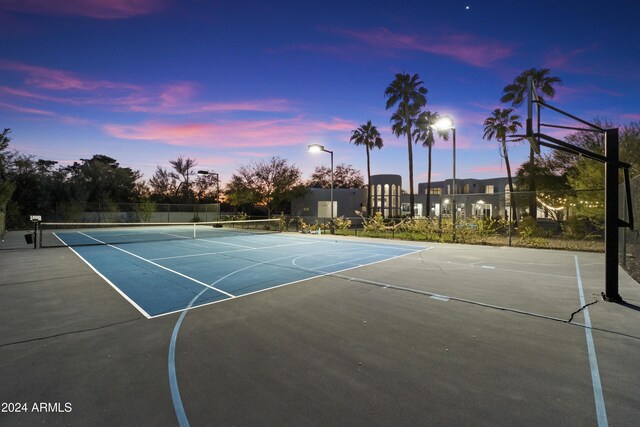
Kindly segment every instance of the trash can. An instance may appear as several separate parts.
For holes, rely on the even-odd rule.
[[[33,233],[29,233],[24,235],[26,242],[26,243],[30,245],[33,244]]]

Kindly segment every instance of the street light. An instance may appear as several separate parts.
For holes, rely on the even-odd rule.
[[[314,153],[325,152],[330,153],[331,157],[331,188],[330,192],[331,214],[332,221],[334,217],[334,200],[333,196],[334,180],[333,151],[325,149],[323,145],[317,144],[309,144],[308,147],[308,152]]]
[[[216,183],[216,202],[219,202],[219,177],[218,173],[212,171],[204,170],[198,170],[197,173],[198,175],[205,176],[211,175],[215,177]]]
[[[435,123],[431,127],[438,131],[442,131],[451,129],[453,134],[453,178],[452,185],[453,189],[452,194],[452,202],[453,206],[452,211],[453,235],[453,240],[455,243],[456,237],[456,203],[455,199],[457,190],[456,187],[456,129],[454,121],[452,117],[448,116],[443,116]]]

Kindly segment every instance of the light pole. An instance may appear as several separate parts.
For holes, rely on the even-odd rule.
[[[452,213],[453,235],[453,240],[455,243],[456,237],[456,215],[457,211],[456,200],[456,195],[457,191],[456,186],[456,129],[454,121],[452,117],[448,116],[444,116],[431,126],[431,127],[436,130],[442,131],[451,129],[453,134],[453,164],[452,197]]]
[[[206,176],[211,175],[215,177],[216,185],[216,203],[219,203],[219,174],[215,172],[206,170],[199,170],[198,169],[197,174],[201,176]],[[220,208],[218,208],[219,209],[218,216],[218,220],[220,217]]]
[[[334,217],[334,199],[333,197],[334,179],[333,152],[333,151],[325,149],[323,145],[317,144],[309,144],[308,147],[308,151],[312,153],[325,152],[330,153],[331,159],[331,186],[330,192],[331,214],[331,221]]]

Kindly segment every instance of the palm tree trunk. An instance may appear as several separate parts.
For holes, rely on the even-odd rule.
[[[371,196],[372,198],[371,189],[371,182],[370,161],[370,157],[369,146],[365,144],[366,149],[367,161],[367,179],[368,177],[367,186],[368,189],[367,194],[367,200],[366,204],[367,214],[368,217],[371,217]]]
[[[408,150],[409,170],[410,212],[410,216],[412,219],[415,215],[414,214],[415,199],[414,195],[413,172],[413,157],[412,148],[411,125],[410,118],[407,109],[406,104],[404,109],[405,117],[405,122],[407,127],[406,132],[407,132]]]
[[[517,208],[515,198],[513,183],[511,172],[510,164],[506,144],[506,140],[502,140],[502,148],[505,160],[505,164],[507,169],[509,190],[510,192],[510,213],[512,218],[514,218],[515,226],[518,227]],[[515,215],[512,214],[515,213]]]
[[[535,159],[534,152],[533,148],[530,148],[529,165],[530,163],[529,186],[530,193],[529,196],[529,214],[535,221],[537,217],[536,190],[535,181],[535,170],[534,163]]]
[[[430,217],[431,194],[431,182],[432,160],[432,147],[430,144],[428,147],[428,177],[427,188],[426,205],[427,203],[426,210],[426,217]]]
[[[408,148],[409,170],[409,174],[410,208],[410,217],[413,218],[414,216],[414,206],[415,204],[413,178],[413,163],[412,144],[412,140],[410,130],[407,132],[408,138]]]

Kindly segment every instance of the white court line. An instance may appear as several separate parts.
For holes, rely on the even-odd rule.
[[[325,267],[314,268],[310,268],[301,266],[296,263],[298,259],[301,259],[310,255],[303,255],[296,258],[292,260],[292,264],[298,268],[306,271],[320,273],[318,277],[322,277],[331,275],[335,275],[340,278],[339,273],[340,273],[361,267],[368,266],[406,256],[421,252],[424,252],[433,249],[433,247],[427,247],[407,253],[398,255],[369,263],[345,268],[341,270],[328,272],[319,269]],[[345,262],[330,264],[327,266],[344,264]],[[353,280],[352,278],[342,277],[349,280]],[[377,254],[374,256],[378,256],[381,254]],[[372,256],[362,257],[367,258]]]
[[[181,310],[182,312],[173,330],[170,342],[168,358],[168,370],[171,396],[180,427],[190,426],[188,420],[180,394],[175,366],[175,351],[178,334],[184,319],[197,299],[201,297],[201,295],[205,293],[207,289],[206,288],[194,297],[185,309]],[[296,255],[290,255],[267,261],[253,264],[234,271],[216,280],[213,284],[217,284],[225,279],[242,271],[266,264],[289,258]],[[245,294],[241,296],[246,296],[251,294]]]
[[[213,244],[219,244],[232,246],[244,248],[249,249],[255,249],[255,247],[249,246],[220,241],[218,240],[213,240],[205,238],[201,238],[197,239],[197,240],[204,243]]]
[[[303,245],[311,244],[314,242],[299,242],[301,243],[282,244],[269,246],[257,247],[243,247],[246,249],[242,249],[225,251],[210,252],[194,254],[166,257],[154,258],[150,259],[156,261],[159,260],[163,260],[184,258],[214,255],[233,253],[252,251],[257,250],[278,248],[279,247],[283,247]]]
[[[589,312],[589,308],[586,306],[583,289],[579,264],[577,255],[575,255],[575,260],[576,274],[578,283],[580,302],[581,306],[585,308],[583,310],[586,327],[585,330],[589,360],[591,370],[591,374],[598,424],[599,427],[604,427],[608,426],[608,422],[603,394],[594,343],[591,331],[591,324]]]
[[[422,248],[381,260],[365,264],[349,267],[344,269],[329,273],[298,266],[300,269],[319,274],[315,276],[298,280],[239,295],[233,295],[218,288],[166,267],[133,253],[113,245],[99,240],[89,235],[79,232],[89,238],[99,243],[113,248],[153,265],[182,277],[235,299],[302,282],[331,274],[335,274],[350,270],[391,260],[397,258],[432,249],[433,247]],[[226,301],[225,299],[202,304],[195,307],[180,309],[151,316],[147,314],[144,316],[150,319],[168,315],[180,312],[185,312],[197,308]],[[398,245],[371,245],[363,244],[362,246],[390,249],[391,248],[401,250],[405,249]],[[305,255],[303,256],[313,256],[330,252],[336,252],[345,251],[345,247],[341,247],[333,250],[324,250]],[[296,254],[281,258],[253,264],[251,266],[263,265],[277,260],[289,258],[297,256]],[[120,294],[124,296],[121,290],[119,289],[105,278]],[[139,307],[131,299],[125,296],[126,300],[131,302],[134,306]],[[351,242],[341,241],[340,244],[354,245]],[[77,254],[71,247],[68,248]],[[145,314],[144,310],[140,309]],[[262,248],[255,248],[258,250]]]
[[[235,296],[229,293],[200,281],[196,279],[179,272],[163,266],[147,259],[118,247],[101,241],[90,236],[80,232],[80,233],[90,238],[117,250],[121,251],[127,254],[146,262],[151,264],[157,267],[175,274],[189,280],[211,289],[228,296],[231,298],[235,298]]]
[[[322,265],[317,267],[312,270],[318,270],[339,265],[352,263],[361,260],[376,257],[385,256],[381,254],[374,254],[356,258],[350,259],[346,261],[342,261],[340,262]],[[296,261],[305,256],[301,256],[291,261],[293,265],[299,268],[306,269],[306,267],[301,266],[296,263]],[[362,263],[355,266],[356,267],[362,266]],[[365,264],[368,265],[370,264]]]
[[[365,264],[350,267],[333,272],[324,272],[299,266],[296,268],[317,274],[311,277],[296,280],[282,284],[242,294],[236,295],[234,299],[237,299],[250,296],[256,294],[273,290],[279,288],[303,282],[333,274],[337,274],[343,272],[375,264],[410,255],[432,249],[432,247],[425,248],[422,248],[413,252],[398,255],[381,260]],[[343,248],[328,251],[326,250],[320,251],[300,256],[297,254],[290,255],[286,257],[262,262],[254,265],[260,265],[267,264],[271,262],[297,256],[297,259],[304,257],[310,257],[318,255],[323,255],[329,252],[337,252],[345,250]],[[198,305],[194,307],[181,309],[152,316],[152,318],[160,317],[181,312],[185,312],[210,305],[225,302],[228,300],[219,300]]]
[[[98,275],[114,289],[118,293],[127,301],[137,309],[144,316],[148,319],[154,317],[149,314],[141,307],[134,301],[130,298],[105,276],[101,273],[89,262],[71,247],[67,247],[74,253]],[[62,242],[65,246],[67,244],[55,233],[52,234]]]

